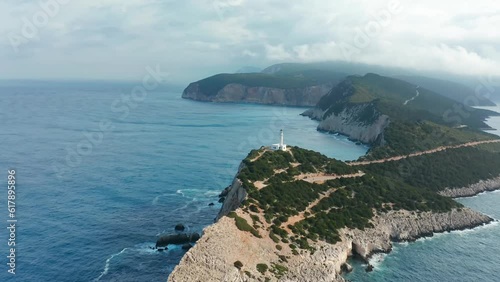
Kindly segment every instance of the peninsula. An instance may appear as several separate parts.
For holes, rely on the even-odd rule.
[[[169,277],[169,281],[343,281],[341,273],[352,269],[347,263],[347,257],[355,256],[367,261],[373,253],[391,251],[393,241],[410,241],[439,232],[471,228],[492,222],[492,218],[465,207],[454,201],[452,197],[467,196],[500,188],[500,141],[497,137],[480,131],[485,127],[484,118],[496,113],[460,106],[469,115],[455,116],[453,110],[456,102],[431,91],[403,81],[374,74],[348,77],[321,98],[317,105],[303,114],[319,121],[319,130],[344,134],[355,140],[369,144],[371,148],[367,155],[354,162],[342,162],[312,151],[292,146],[263,147],[253,151],[243,160],[233,181],[221,194],[223,204],[214,224],[206,228],[199,242],[188,251]],[[442,115],[451,109],[450,115]]]

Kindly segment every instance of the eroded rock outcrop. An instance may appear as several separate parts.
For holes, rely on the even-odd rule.
[[[315,107],[305,111],[302,115],[310,118],[319,121],[318,130],[334,133],[339,133],[347,136],[351,139],[368,144],[381,145],[385,145],[384,135],[384,131],[390,122],[389,116],[380,113],[376,106],[376,102],[356,103],[349,102],[356,91],[350,80],[345,80],[336,86],[326,95],[321,99]]]
[[[323,242],[312,243],[316,250],[313,254],[304,251],[297,255],[292,255],[283,251],[288,258],[287,263],[279,262],[279,254],[274,247],[275,243],[266,236],[259,238],[254,237],[248,232],[244,232],[237,229],[232,218],[223,217],[215,224],[206,228],[202,237],[195,246],[190,250],[186,254],[170,276],[168,281],[174,282],[193,281],[257,281],[247,275],[262,278],[254,266],[262,262],[271,265],[278,262],[288,267],[288,272],[281,279],[270,275],[265,276],[274,281],[309,281],[314,282],[345,281],[340,275],[342,268],[348,257],[355,253],[367,260],[375,252],[390,252],[392,248],[392,241],[412,241],[424,236],[428,236],[434,233],[472,228],[489,222],[493,220],[485,215],[467,208],[463,208],[444,213],[393,211],[375,216],[372,220],[374,227],[363,230],[342,229],[341,234],[342,241],[335,244],[330,244]],[[243,262],[243,267],[240,271],[234,267],[235,260]],[[242,213],[241,209],[236,212]]]
[[[245,103],[266,104],[273,105],[296,106],[313,106],[333,87],[333,83],[329,83],[301,88],[294,88],[286,89],[267,87],[251,87],[235,83],[228,84],[216,93],[205,93],[201,88],[199,84],[195,82],[190,84],[184,91],[182,97],[186,99],[209,102],[222,102]]]
[[[223,204],[215,220],[217,221],[224,216],[237,209],[241,205],[242,201],[246,198],[247,194],[246,190],[242,186],[242,182],[235,176],[231,185],[223,191],[224,197]],[[243,162],[238,169],[238,174],[244,166]]]
[[[373,121],[359,121],[359,116],[371,106],[367,104],[358,105],[344,108],[340,113],[335,114],[325,115],[325,112],[318,108],[314,108],[306,111],[302,114],[319,121],[318,130],[323,131],[342,134],[348,136],[350,139],[362,142],[368,144],[372,144],[376,143],[380,144],[384,144],[384,130],[389,124],[389,117],[386,115],[378,115]]]
[[[480,193],[485,192],[492,191],[500,189],[500,176],[489,180],[481,181],[466,187],[456,188],[447,188],[440,192],[439,195],[455,198],[464,197],[468,197],[476,195]]]

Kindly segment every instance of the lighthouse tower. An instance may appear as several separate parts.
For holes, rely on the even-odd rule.
[[[276,144],[273,144],[271,147],[272,150],[278,150],[285,151],[287,150],[287,146],[284,142],[284,134],[283,129],[281,129],[280,134],[280,143]]]

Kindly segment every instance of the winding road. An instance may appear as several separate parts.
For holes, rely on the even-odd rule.
[[[368,161],[352,162],[346,163],[350,166],[363,166],[372,164],[390,162],[408,158],[415,157],[427,154],[430,154],[450,149],[454,149],[466,147],[471,147],[481,145],[483,144],[500,143],[500,139],[496,139],[494,140],[490,140],[470,142],[457,145],[447,146],[443,146],[433,149],[425,151],[418,152],[406,155],[397,156],[383,159]]]

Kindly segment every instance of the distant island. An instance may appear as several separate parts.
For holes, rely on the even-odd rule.
[[[347,257],[354,256],[366,261],[376,252],[391,252],[393,241],[410,241],[439,232],[471,228],[492,222],[492,218],[463,206],[452,199],[500,189],[500,138],[482,131],[486,126],[484,118],[498,113],[475,109],[459,104],[464,114],[456,113],[457,102],[433,91],[398,79],[372,74],[361,76],[347,76],[317,101],[314,107],[303,114],[319,121],[318,130],[343,134],[354,140],[368,144],[372,147],[367,155],[354,162],[344,162],[329,158],[317,152],[291,146],[284,150],[279,150],[280,146],[266,147],[251,151],[241,164],[232,183],[220,195],[223,205],[214,225],[207,227],[198,243],[189,250],[169,277],[169,281],[344,281],[341,274],[352,269],[347,263]]]

